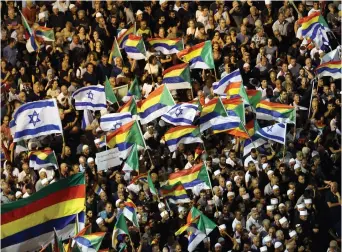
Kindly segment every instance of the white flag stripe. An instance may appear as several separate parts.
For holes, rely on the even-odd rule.
[[[259,129],[256,133],[264,138],[269,139],[276,142],[283,144],[285,144],[286,136],[286,124],[282,123],[276,123],[276,124]]]
[[[177,104],[172,107],[168,112],[161,117],[161,119],[168,123],[175,125],[180,125],[184,126],[188,125],[192,125],[194,119],[196,115],[198,109],[198,105],[182,103],[183,104]]]
[[[104,108],[106,108],[106,99],[105,90],[104,86],[100,85],[96,85],[98,86],[89,86],[81,88],[74,92],[72,96],[75,100],[75,104],[76,110],[82,110],[86,109],[93,110],[100,110]]]
[[[121,113],[115,113],[107,114],[103,116],[101,116],[100,122],[100,126],[103,131],[108,131],[117,129],[123,125],[132,121],[132,116],[130,112],[125,112]]]

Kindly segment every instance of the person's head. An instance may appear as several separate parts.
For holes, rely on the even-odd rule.
[[[226,21],[224,19],[220,19],[219,21],[219,25],[221,29],[224,29],[226,26]]]
[[[250,7],[250,13],[253,17],[254,16],[258,14],[258,11],[256,7],[255,6],[251,6],[253,7]]]
[[[282,90],[280,93],[280,98],[282,101],[286,101],[287,99],[287,94],[286,90]]]
[[[105,208],[105,209],[107,213],[111,213],[112,211],[112,203],[108,202],[107,201]]]
[[[158,36],[161,38],[165,38],[165,28],[164,27],[160,27],[158,32]]]
[[[330,185],[331,192],[334,193],[338,192],[338,186],[337,182],[332,182]]]
[[[278,21],[281,23],[283,23],[285,19],[285,18],[284,14],[280,12],[278,15]]]
[[[141,30],[145,30],[147,26],[147,24],[146,20],[141,20],[140,25]]]
[[[58,6],[56,5],[54,5],[52,9],[53,13],[53,14],[57,15],[59,12]]]

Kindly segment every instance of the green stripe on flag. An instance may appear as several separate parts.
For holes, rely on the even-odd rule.
[[[208,65],[208,67],[212,69],[215,68],[214,62],[213,58],[212,45],[211,41],[206,41],[204,45],[203,49],[201,53],[201,57],[204,62]]]

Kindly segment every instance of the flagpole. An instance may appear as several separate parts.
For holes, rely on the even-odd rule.
[[[150,154],[148,150],[147,151],[147,146],[143,135],[142,132],[142,131],[139,124],[137,120],[134,121],[137,123],[137,124],[141,135],[144,143],[145,148],[145,152],[147,152],[151,163],[152,166],[153,164],[153,162]],[[134,100],[134,97],[133,98]]]
[[[287,123],[285,123],[285,137],[284,141],[283,156],[283,162],[285,162],[285,158],[284,160],[285,156],[286,144],[286,137]]]
[[[104,138],[105,142],[105,144],[106,152],[108,147],[107,144],[106,134],[104,135],[105,139]]]

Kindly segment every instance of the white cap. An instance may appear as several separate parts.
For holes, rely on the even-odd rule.
[[[183,211],[185,211],[185,207],[181,206],[178,206],[178,211],[179,213]]]
[[[115,205],[118,209],[120,202],[121,204],[121,199],[118,199],[115,203]]]
[[[301,203],[297,205],[297,207],[298,209],[303,208],[305,208],[305,204],[303,203]]]
[[[226,183],[226,185],[232,184],[232,183],[229,179]]]
[[[96,219],[96,223],[99,225],[100,224],[104,221],[103,218],[100,217]]]
[[[300,216],[307,216],[308,214],[307,210],[303,210],[305,211],[300,211]]]
[[[284,203],[280,203],[278,207],[281,208],[282,207],[286,207]]]
[[[102,14],[99,12],[96,13],[96,18],[102,17]]]
[[[27,192],[23,195],[23,198],[26,198],[30,196]]]
[[[94,141],[95,144],[99,144],[101,141],[101,139],[100,138],[96,138]]]
[[[45,18],[45,14],[42,12],[38,14],[38,20],[40,20],[44,18]]]
[[[291,163],[296,162],[294,158],[291,158],[289,161],[289,163]]]
[[[41,172],[45,172],[46,173],[47,172],[46,169],[43,168],[39,170],[39,175]]]
[[[226,229],[226,225],[225,224],[221,224],[219,227],[219,229],[224,230]]]
[[[307,204],[312,204],[312,199],[310,198],[306,199],[304,199],[304,203]]]
[[[226,197],[235,196],[235,193],[233,192],[228,192],[227,195],[228,196]]]
[[[89,148],[89,146],[87,145],[83,145],[82,147],[82,151],[83,151]]]
[[[57,8],[58,10],[58,6],[55,4],[54,3],[52,9],[53,9]]]
[[[249,67],[250,65],[251,64],[245,63],[244,62],[243,68]]]
[[[21,191],[17,191],[15,195],[16,198],[20,197],[22,194],[22,192]]]
[[[72,8],[76,7],[76,5],[72,4],[69,5],[69,10],[73,9]]]
[[[215,246],[215,248],[222,247],[220,243],[216,243]]]
[[[216,170],[215,172],[214,170],[214,175],[217,176],[221,173],[220,170]]]
[[[264,237],[264,242],[267,243],[265,242],[270,242],[272,240],[270,236],[268,235]]]
[[[240,177],[241,176],[236,175],[234,178],[235,183]]]
[[[137,16],[143,14],[143,12],[139,9],[136,13]]]
[[[271,0],[265,0],[265,5],[267,5],[271,4]]]
[[[90,157],[87,159],[87,163],[89,163],[94,162],[94,158]]]
[[[161,212],[160,216],[163,218],[169,213],[165,210],[162,212]]]
[[[277,185],[275,185],[271,188],[274,190],[275,190],[279,189],[279,186]]]
[[[268,176],[274,174],[274,171],[270,170],[267,172],[267,174]]]
[[[272,205],[267,205],[266,210],[269,211],[273,211],[274,210],[274,206]]]
[[[296,231],[294,230],[290,232],[289,233],[290,238],[291,238],[296,235],[297,235]]]
[[[260,252],[267,252],[267,247],[265,246],[261,247],[260,248]]]
[[[47,184],[49,182],[47,178],[44,178],[41,182],[42,185]]]
[[[288,196],[292,193],[294,192],[292,191],[294,190],[291,189],[287,190],[287,194]]]
[[[282,243],[277,241],[276,243],[275,241],[274,247],[276,248],[280,248],[282,245]]]
[[[287,222],[287,218],[286,217],[283,217],[279,220],[280,224],[286,223],[284,222]]]
[[[294,167],[295,170],[298,169],[302,168],[301,167],[297,162]]]
[[[250,198],[248,193],[247,193],[243,195],[242,194],[242,198],[245,200],[249,199]]]
[[[276,198],[272,198],[271,201],[272,206],[273,205],[277,205],[278,203],[278,199]]]
[[[160,209],[165,208],[165,204],[162,202],[161,201],[158,205],[158,209]]]
[[[268,165],[268,163],[264,163],[263,165],[262,163],[262,169],[266,169]]]
[[[207,201],[208,205],[214,205],[214,201],[213,200],[209,200]]]

